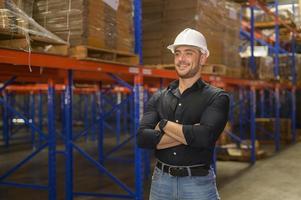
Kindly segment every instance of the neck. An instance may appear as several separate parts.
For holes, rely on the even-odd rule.
[[[188,88],[190,88],[196,81],[200,79],[200,76],[196,76],[186,79],[179,78],[179,89],[181,94]]]

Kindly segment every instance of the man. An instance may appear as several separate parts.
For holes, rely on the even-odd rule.
[[[216,187],[214,172],[210,166],[212,162],[215,144],[216,141],[223,130],[227,121],[229,108],[229,98],[227,93],[221,89],[216,88],[208,84],[201,80],[201,66],[205,64],[206,60],[209,55],[206,40],[202,34],[195,30],[187,28],[178,35],[173,44],[167,47],[174,55],[175,68],[179,79],[171,83],[165,90],[155,93],[149,101],[141,121],[137,136],[137,142],[139,147],[144,148],[155,149],[155,155],[157,162],[152,179],[150,195],[151,200],[213,200],[220,199]]]

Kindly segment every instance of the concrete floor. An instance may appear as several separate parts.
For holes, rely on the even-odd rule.
[[[291,145],[273,156],[256,162],[256,165],[252,166],[246,163],[232,162],[218,162],[217,167],[217,179],[220,195],[222,200],[301,200],[301,144],[300,142],[294,145]]]

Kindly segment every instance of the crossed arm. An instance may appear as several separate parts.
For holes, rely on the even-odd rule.
[[[215,145],[215,142],[222,131],[227,121],[229,108],[229,99],[227,95],[223,95],[216,99],[212,104],[207,107],[202,116],[200,120],[200,123],[192,125],[179,124],[171,121],[168,121],[163,130],[165,132],[160,134],[158,123],[161,120],[158,114],[154,108],[151,101],[149,109],[144,114],[138,132],[137,142],[139,147],[143,148],[158,149],[164,149],[172,147],[179,145],[187,145],[198,148],[210,148]]]
[[[182,125],[174,122],[168,121],[164,128],[163,129],[164,133],[159,143],[157,144],[156,148],[159,149],[163,149],[173,147],[182,144],[187,145],[186,138],[185,140],[184,134],[182,130]],[[155,130],[159,130],[158,123],[155,129]]]

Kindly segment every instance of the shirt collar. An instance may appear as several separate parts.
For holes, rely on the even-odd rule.
[[[194,88],[192,89],[196,88],[201,89],[205,84],[205,82],[200,79],[199,79],[189,88]],[[178,88],[179,84],[179,80],[174,80],[176,81],[173,81],[169,84],[168,89],[169,90],[174,90]]]

